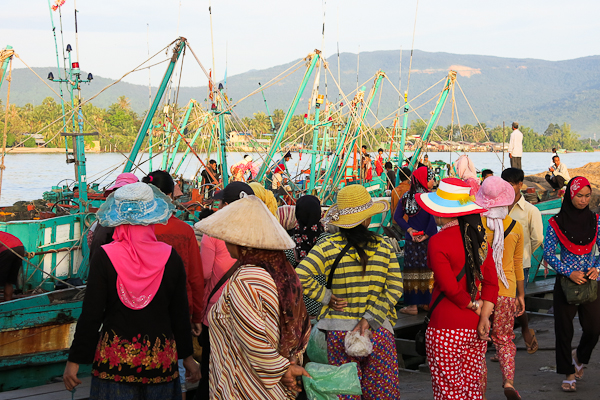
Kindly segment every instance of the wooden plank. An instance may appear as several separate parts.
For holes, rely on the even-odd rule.
[[[0,400],[6,400],[10,399],[19,400],[63,400],[71,398],[71,393],[66,390],[63,382],[30,388],[0,393]],[[73,397],[75,399],[89,399],[91,382],[91,377],[81,379],[83,383],[77,387]]]
[[[541,310],[539,309],[548,310],[553,306],[553,299],[549,299],[536,297],[527,297],[525,300],[526,308],[527,310],[536,311]]]
[[[553,292],[554,288],[555,280],[556,279],[552,278],[551,279],[547,279],[539,281],[529,283],[525,291],[526,292],[525,297],[532,296],[538,294],[542,294],[549,293]]]
[[[427,312],[421,311],[416,315],[411,315],[403,314],[398,312],[398,318],[394,327],[394,331],[405,328],[417,326],[422,324],[424,320],[427,315]]]
[[[417,357],[420,356],[416,351],[415,344],[415,340],[401,339],[396,338],[395,341],[396,349],[398,354],[406,355],[411,356]]]

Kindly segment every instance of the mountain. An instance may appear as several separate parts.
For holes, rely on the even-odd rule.
[[[549,61],[533,59],[517,59],[486,56],[427,52],[414,50],[408,100],[413,99],[438,81],[444,79],[450,69],[458,71],[458,82],[479,120],[489,126],[494,126],[517,121],[522,125],[531,127],[538,132],[543,132],[550,123],[568,123],[581,137],[591,137],[600,131],[600,55],[562,61]],[[393,87],[399,85],[399,51],[375,51],[360,53],[358,81],[370,90],[374,74],[380,69],[385,71],[389,80],[384,82],[380,96],[373,102],[373,112],[381,120],[398,108],[398,93]],[[261,70],[253,70],[227,78],[228,95],[234,102],[258,88],[258,82],[264,84],[301,60],[299,59],[289,63]],[[27,69],[14,69],[10,102],[21,106],[27,103],[37,104],[53,93]],[[130,99],[133,109],[141,115],[148,107],[148,86],[120,82],[99,95],[92,103],[105,108],[123,95]],[[305,68],[301,65],[297,71],[264,91],[271,111],[277,108],[287,110],[301,81]],[[348,94],[357,88],[357,54],[343,53],[339,55],[341,86],[343,91]],[[236,106],[235,111],[240,117],[251,116],[256,112],[266,112],[262,96],[258,93]],[[202,101],[206,98],[206,86],[195,87],[181,87],[178,93],[173,89],[170,96],[172,102],[177,98],[180,105],[192,98]],[[328,58],[327,94],[330,101],[338,99],[338,89],[333,78],[337,81],[338,58],[336,53]],[[458,86],[455,91],[456,106],[461,124],[475,124],[476,120]],[[84,86],[84,96],[92,96],[113,81],[101,77],[101,70],[88,87]],[[443,87],[441,83],[411,103],[414,108],[437,96]],[[401,90],[405,91],[408,79],[409,52],[404,52],[402,59],[402,73]],[[314,78],[311,78],[296,112],[305,114]],[[435,106],[435,99],[416,111],[426,120]],[[439,123],[446,125],[451,122],[451,108],[448,104]],[[45,78],[50,70],[57,77],[56,68],[35,68],[36,73]],[[321,73],[320,93],[325,94],[325,73]],[[0,90],[0,98],[5,99],[7,84]],[[391,124],[391,118],[383,122],[384,127]],[[206,82],[203,76],[198,82]],[[418,118],[412,112],[411,119]]]

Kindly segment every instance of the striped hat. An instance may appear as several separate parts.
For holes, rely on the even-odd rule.
[[[416,193],[416,199],[419,205],[426,211],[434,216],[447,217],[458,217],[466,215],[482,213],[488,211],[473,202],[473,198],[469,194],[470,190],[470,186],[461,180],[456,178],[445,178],[440,183],[436,192],[426,193]]]

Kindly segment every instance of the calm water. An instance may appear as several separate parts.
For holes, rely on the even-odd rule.
[[[44,191],[50,190],[52,185],[58,185],[63,179],[74,179],[74,169],[72,164],[66,164],[64,154],[9,154],[5,158],[6,169],[3,177],[0,205],[10,205],[17,201],[40,199]],[[121,154],[111,153],[88,154],[87,159],[88,182],[99,182],[101,187],[108,186],[122,170],[125,158]],[[551,162],[551,153],[525,153],[522,160],[524,169],[526,175],[538,173],[547,170]],[[502,169],[502,154],[486,153],[467,153],[473,160],[478,169],[492,169],[497,175]],[[572,168],[580,167],[589,162],[600,161],[600,153],[568,153],[560,155],[562,162]],[[187,178],[193,177],[198,170],[200,163],[193,155],[189,155],[179,170],[179,174]],[[310,156],[304,153],[301,160],[296,152],[288,165],[292,177],[302,170],[310,165]],[[455,153],[440,153],[429,153],[430,161],[442,160],[446,162],[455,161],[459,156]],[[228,165],[242,160],[244,153],[228,153]],[[148,172],[148,163],[144,162],[135,173],[139,178]],[[161,165],[162,155],[153,159],[153,169],[159,169]],[[505,155],[505,167],[510,165],[508,155]],[[178,165],[182,154],[178,154],[174,165]],[[261,162],[259,154],[253,154],[255,161]],[[147,154],[142,156],[144,161],[148,159]],[[212,158],[216,158],[216,154],[212,154]]]

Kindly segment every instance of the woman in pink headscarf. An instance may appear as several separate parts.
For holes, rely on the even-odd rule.
[[[156,240],[153,224],[166,224],[174,209],[169,199],[155,187],[142,183],[133,183],[120,188],[110,195],[98,212],[98,220],[101,225],[115,227],[112,243],[104,245],[96,252],[90,263],[90,272],[81,315],[79,319],[63,377],[66,389],[71,390],[82,382],[76,377],[80,364],[92,364],[92,380],[89,398],[114,400],[140,398],[182,399],[177,360],[182,357],[188,382],[199,380],[200,370],[192,356],[193,351],[188,303],[187,299],[185,270],[181,259],[172,247]]]
[[[455,165],[457,173],[459,178],[461,179],[471,187],[470,195],[473,196],[478,192],[480,185],[480,181],[477,176],[477,171],[473,162],[467,155],[463,155],[458,158]]]

